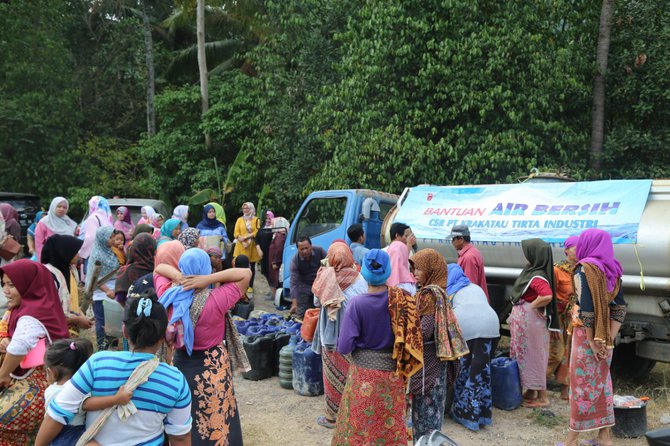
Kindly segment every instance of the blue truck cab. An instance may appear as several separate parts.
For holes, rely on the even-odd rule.
[[[351,242],[347,235],[347,230],[351,224],[362,223],[366,237],[365,246],[371,249],[381,247],[382,233],[382,224],[387,213],[397,203],[398,195],[364,189],[316,191],[310,194],[302,204],[290,226],[283,253],[283,268],[279,278],[283,280],[283,295],[285,299],[290,300],[290,264],[297,251],[297,244],[299,237],[308,236],[314,246],[320,246],[326,250],[334,240],[341,239]],[[280,296],[276,296],[276,303],[280,303]]]

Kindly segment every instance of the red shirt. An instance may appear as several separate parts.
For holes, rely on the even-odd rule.
[[[525,293],[523,294],[522,299],[530,303],[534,301],[537,297],[542,296],[552,295],[552,291],[550,286],[548,282],[543,278],[535,277],[531,281]]]
[[[487,284],[484,269],[484,263],[482,255],[474,245],[468,243],[465,247],[458,252],[458,258],[457,263],[463,270],[467,278],[473,283],[479,286],[484,291],[490,303],[490,300],[488,294]]]

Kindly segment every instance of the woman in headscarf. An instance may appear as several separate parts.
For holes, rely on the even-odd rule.
[[[447,390],[447,372],[446,361],[454,361],[468,353],[467,346],[445,290],[447,285],[447,266],[443,256],[433,249],[422,249],[412,256],[409,260],[418,289],[415,297],[423,341],[423,367],[420,372],[413,376],[410,383],[413,431],[415,441],[432,430],[440,430],[443,422]]]
[[[191,432],[191,445],[242,445],[242,431],[233,386],[230,353],[236,358],[237,350],[231,351],[240,345],[230,337],[235,334],[227,314],[246,290],[251,274],[246,268],[233,268],[210,275],[211,267],[209,256],[202,249],[194,248],[185,252],[179,261],[179,267],[185,278],[182,285],[175,286],[164,293],[160,301],[171,313],[170,324],[180,323],[183,327],[183,345],[175,350],[174,365],[184,374],[192,392],[193,401],[192,408],[193,428]],[[222,282],[222,286],[210,290],[209,285]]]
[[[141,209],[141,216],[137,223],[138,226],[144,224],[151,224],[151,219],[156,212],[154,208],[150,206],[143,206]]]
[[[177,238],[181,232],[181,222],[177,219],[172,218],[168,220],[162,225],[161,230],[161,235],[158,240],[158,246],[160,246],[164,243],[177,239]]]
[[[103,301],[105,298],[114,299],[115,277],[113,273],[119,269],[120,265],[118,260],[111,248],[113,243],[114,233],[114,229],[110,226],[105,226],[97,229],[95,243],[88,262],[86,281],[86,289],[93,289],[93,310],[95,318],[95,326],[98,350],[102,350],[106,349],[108,343],[105,335],[104,328],[105,323]],[[92,284],[96,261],[101,262],[101,268],[95,284]],[[108,276],[110,276],[105,283],[100,284],[100,281]]]
[[[196,227],[200,232],[200,236],[202,240],[202,245],[207,249],[211,247],[215,247],[221,249],[224,255],[225,260],[225,246],[230,243],[227,233],[225,225],[216,218],[216,209],[210,204],[204,206],[203,211],[203,217]]]
[[[135,226],[132,221],[130,212],[126,206],[120,206],[116,211],[116,220],[113,228],[124,233],[127,242],[131,241]]]
[[[33,223],[29,227],[27,231],[27,238],[28,250],[31,255],[31,260],[37,261],[37,257],[35,245],[35,233],[36,227],[39,222],[42,218],[46,216],[46,211],[38,211],[35,216]]]
[[[553,269],[553,259],[551,247],[539,238],[522,240],[522,250],[528,263],[515,282],[510,298],[513,305],[508,321],[511,335],[510,346],[510,357],[516,359],[519,367],[522,388],[524,389],[524,406],[536,408],[550,406],[546,388],[546,372],[548,361],[550,331],[559,331],[559,324],[556,307],[555,284]]]
[[[67,214],[69,207],[68,201],[63,197],[57,197],[52,200],[46,217],[39,222],[35,230],[35,248],[39,260],[45,242],[52,234],[71,235],[76,236],[77,225]]]
[[[422,368],[423,348],[420,326],[412,296],[395,287],[387,288],[386,282],[391,273],[391,266],[388,254],[382,250],[372,249],[364,257],[361,273],[368,284],[368,292],[350,298],[340,324],[337,352],[343,355],[351,355],[349,372],[337,416],[336,426],[332,442],[332,446],[348,446],[354,444],[372,444],[405,445],[408,440],[406,424],[405,393],[407,380]]]
[[[329,247],[325,263],[319,270],[311,290],[321,303],[321,308],[317,325],[312,343],[312,349],[322,357],[326,408],[325,415],[317,417],[317,424],[329,428],[334,428],[343,390],[345,386],[349,368],[349,363],[337,350],[337,346],[340,324],[345,311],[348,300],[355,296],[367,293],[368,284],[356,268],[351,251],[346,243],[338,241],[334,243]]]
[[[14,207],[7,203],[0,203],[0,214],[4,221],[5,227],[2,233],[0,231],[0,242],[2,242],[6,236],[11,236],[16,242],[21,243],[21,229],[18,221],[19,217],[18,213]],[[6,264],[12,261],[18,257],[18,254],[8,261],[4,259],[0,259],[0,265]]]
[[[144,233],[146,233],[153,237],[157,229],[152,226],[153,225],[147,224],[140,224],[135,227],[134,233],[133,231],[133,240],[135,240],[139,234]],[[158,232],[160,233],[159,229]]]
[[[409,265],[408,261],[409,257],[409,249],[405,243],[396,240],[389,245],[386,252],[389,254],[391,263],[392,272],[387,282],[388,286],[398,287],[413,295],[416,293],[416,280],[409,270]]]
[[[155,213],[150,219],[151,225],[160,230],[160,229],[165,221],[165,219],[163,215],[159,213]]]
[[[86,260],[89,257],[95,241],[97,229],[104,226],[113,226],[112,216],[112,212],[107,199],[101,196],[93,196],[89,201],[89,207],[88,216],[82,225],[82,233],[84,241],[79,253],[80,257]]]
[[[184,245],[185,249],[189,249],[199,247],[200,241],[200,231],[195,228],[187,228],[178,235],[178,240]]]
[[[178,264],[181,257],[185,253],[185,248],[183,244],[177,240],[173,240],[165,243],[157,247],[154,263],[154,270],[153,281],[157,296],[160,298],[165,291],[174,285],[179,283],[182,277]]]
[[[21,229],[19,221],[19,216],[17,211],[11,204],[5,203],[0,203],[0,212],[4,218],[5,224],[5,233],[12,236],[16,241],[21,242]]]
[[[189,207],[186,205],[178,205],[173,211],[172,219],[176,219],[180,221],[180,228],[182,231],[189,227],[187,222],[189,213]]]
[[[269,260],[269,249],[272,239],[272,221],[275,217],[273,212],[268,210],[265,214],[264,226],[258,231],[256,238],[257,246],[257,250],[259,250],[261,272],[268,280],[270,267]]]
[[[226,223],[226,217],[224,209],[219,203],[213,202],[209,202],[211,203],[206,204],[211,206],[215,209],[216,215],[216,219],[225,225]]]
[[[268,279],[271,290],[271,295],[273,300],[280,282],[279,277],[279,270],[283,262],[283,253],[285,241],[289,230],[289,221],[283,217],[277,217],[273,219],[273,235],[269,250],[268,259],[270,265]]]
[[[492,425],[492,403],[490,363],[493,350],[499,336],[499,320],[497,314],[489,305],[487,296],[477,284],[471,283],[460,266],[454,263],[448,265],[447,292],[451,299],[454,312],[461,328],[463,337],[467,343],[469,353],[459,359],[459,371],[454,384],[454,400],[451,411],[451,417],[467,428],[476,431],[483,425]]]
[[[32,444],[44,416],[44,390],[48,385],[44,363],[44,354],[47,346],[58,339],[67,338],[68,334],[67,326],[52,274],[45,266],[27,259],[21,259],[0,268],[3,291],[7,297],[9,310],[8,331],[9,337],[0,342],[0,352],[5,353],[0,370],[0,387],[5,389],[0,395],[0,413],[5,414],[0,420],[0,446],[11,446]]]
[[[81,313],[78,285],[79,277],[76,265],[79,259],[79,254],[83,241],[73,236],[56,234],[47,239],[41,254],[41,261],[54,275],[60,301],[69,329],[70,337],[79,337],[79,329],[88,329],[92,327],[92,322]]]
[[[624,270],[615,258],[611,238],[607,232],[596,229],[588,229],[581,234],[577,242],[576,255],[578,262],[574,277],[575,289],[577,295],[578,315],[573,321],[572,344],[572,355],[570,367],[570,430],[565,445],[572,446],[577,444],[579,433],[598,430],[597,445],[612,446],[611,428],[615,423],[613,408],[613,394],[610,367],[615,338],[625,318],[626,304],[624,300],[621,279]]]
[[[141,233],[134,239],[132,244],[129,249],[127,257],[127,263],[124,267],[120,268],[116,276],[115,287],[115,298],[121,305],[125,307],[128,291],[131,285],[141,277],[152,272],[154,268],[154,262],[156,251],[156,242],[151,235],[145,233]]]
[[[242,216],[238,218],[234,228],[235,246],[233,256],[244,255],[249,259],[252,272],[252,277],[246,294],[251,298],[253,291],[253,287],[255,275],[255,267],[260,258],[257,251],[255,238],[259,229],[260,224],[256,214],[254,205],[250,202],[245,202],[242,207]]]
[[[573,281],[573,274],[577,262],[575,253],[578,236],[567,237],[564,243],[564,252],[567,258],[554,265],[554,275],[556,288],[557,308],[561,329],[561,333],[552,332],[550,338],[550,345],[547,372],[547,380],[554,379],[561,384],[561,399],[568,400],[569,382],[569,367],[572,326],[571,327],[572,311],[576,298]]]

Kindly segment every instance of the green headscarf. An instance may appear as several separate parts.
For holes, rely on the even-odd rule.
[[[523,254],[529,263],[522,271],[514,284],[510,298],[512,304],[516,305],[526,291],[531,282],[534,277],[543,277],[549,284],[552,291],[552,300],[544,309],[544,313],[547,318],[549,328],[559,330],[556,305],[555,282],[553,268],[553,257],[550,245],[538,238],[524,240],[521,242]]]
[[[225,225],[226,223],[226,218],[224,208],[219,204],[215,202],[211,202],[206,205],[210,205],[215,209],[216,215],[216,219],[218,220]]]

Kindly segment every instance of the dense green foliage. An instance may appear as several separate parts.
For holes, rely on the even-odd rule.
[[[290,218],[305,195],[313,189],[364,187],[396,192],[416,183],[456,184],[511,181],[535,167],[566,171],[578,179],[669,177],[670,150],[670,11],[663,0],[620,0],[616,7],[607,75],[606,127],[603,170],[597,173],[589,169],[592,92],[600,0],[505,2],[490,0],[367,1],[285,0],[208,1],[207,34],[210,69],[210,112],[201,117],[197,67],[193,57],[194,17],[188,9],[193,2],[147,1],[155,45],[157,135],[146,136],[144,41],[135,2],[112,1],[95,3],[85,0],[58,2],[12,0],[0,3],[0,112],[3,118],[0,127],[0,189],[40,193],[46,202],[54,194],[65,194],[81,205],[92,194],[158,197],[173,205],[206,188],[226,190],[225,203],[228,216],[238,215],[241,202],[251,200]],[[212,135],[212,147],[205,148],[203,133]]]

